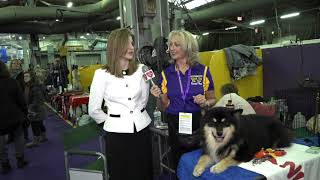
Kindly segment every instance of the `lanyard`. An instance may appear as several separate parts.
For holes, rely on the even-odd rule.
[[[178,78],[180,87],[181,95],[184,102],[185,102],[186,96],[189,91],[190,87],[191,75],[191,69],[189,66],[187,80],[187,85],[185,90],[183,90],[183,88],[180,75],[179,69],[176,71],[177,73]]]

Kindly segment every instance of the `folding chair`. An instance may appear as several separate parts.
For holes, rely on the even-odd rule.
[[[107,167],[106,158],[104,154],[102,153],[104,148],[104,143],[101,129],[95,122],[91,122],[91,123],[65,131],[62,136],[64,147],[65,168],[66,172],[66,180],[108,180]],[[96,157],[94,158],[94,162],[89,164],[84,167],[78,168],[74,168],[70,167],[70,156]],[[86,143],[96,138],[99,138],[100,151],[90,151],[79,148],[80,145]]]

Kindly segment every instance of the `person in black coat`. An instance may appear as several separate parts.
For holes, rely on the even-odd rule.
[[[28,111],[21,88],[16,80],[10,78],[10,74],[5,64],[0,61],[0,115],[0,160],[2,169],[2,173],[8,173],[11,169],[11,167],[8,158],[8,154],[6,144],[6,138],[8,134],[13,134],[14,138],[15,149],[17,162],[17,167],[22,168],[28,164],[24,159],[24,143],[23,126],[27,120],[27,115]]]

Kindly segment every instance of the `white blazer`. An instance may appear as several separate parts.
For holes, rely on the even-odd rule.
[[[109,132],[130,133],[134,133],[134,124],[138,132],[150,124],[151,120],[145,109],[149,95],[149,82],[144,81],[142,69],[143,64],[140,64],[136,72],[129,76],[124,76],[124,78],[118,78],[102,69],[96,70],[93,79],[90,89],[89,104],[89,114],[98,124],[104,122],[103,129]],[[105,104],[108,109],[108,114],[105,114],[101,108],[103,99],[105,100]]]

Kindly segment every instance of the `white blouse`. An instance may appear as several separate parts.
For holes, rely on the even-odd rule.
[[[134,124],[138,132],[150,124],[151,120],[145,109],[149,95],[149,82],[144,81],[142,69],[143,64],[140,64],[136,72],[129,76],[124,76],[124,78],[119,78],[109,73],[104,69],[100,69],[96,70],[93,79],[90,89],[89,104],[89,115],[98,123],[104,122],[103,129],[109,132],[130,133],[134,133]],[[105,104],[108,109],[108,114],[104,113],[101,107],[103,99],[105,100]]]

